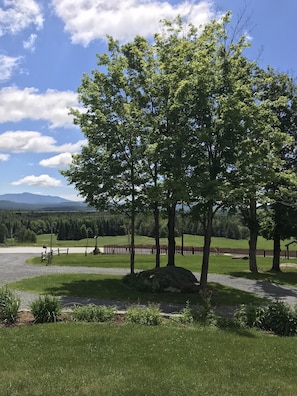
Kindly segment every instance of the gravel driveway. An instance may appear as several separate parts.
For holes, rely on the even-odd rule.
[[[42,249],[38,248],[14,248],[0,248],[0,285],[4,285],[21,279],[50,274],[67,273],[109,274],[122,275],[127,274],[129,270],[116,268],[61,267],[59,266],[37,266],[26,264],[26,260],[34,256],[40,256]],[[273,300],[277,299],[287,302],[291,305],[297,304],[297,288],[290,287],[257,280],[252,280],[225,275],[217,274],[209,274],[208,277],[209,282],[214,282],[258,295]],[[72,305],[73,303],[80,304],[92,303],[99,304],[108,304],[117,305],[120,309],[125,307],[124,302],[99,300],[85,298],[65,297],[60,297],[63,306]],[[36,294],[21,292],[17,292],[21,299],[21,309],[28,309],[30,302],[36,298]],[[175,311],[181,307],[174,306],[160,307],[166,311]],[[69,253],[78,252],[84,253],[84,249],[80,248],[71,248]],[[200,273],[194,273],[199,280]]]

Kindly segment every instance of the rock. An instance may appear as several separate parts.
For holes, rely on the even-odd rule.
[[[191,271],[181,267],[170,266],[143,271],[135,274],[131,274],[124,277],[124,282],[135,289],[143,291],[161,292],[182,293],[193,293],[199,291],[199,285],[197,280]]]

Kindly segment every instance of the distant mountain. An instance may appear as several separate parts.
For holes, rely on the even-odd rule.
[[[0,200],[13,202],[18,203],[34,204],[49,203],[54,204],[59,203],[72,202],[74,201],[67,200],[63,198],[56,196],[42,195],[29,193],[27,192],[23,192],[25,193],[15,194],[6,194],[0,195]]]
[[[26,193],[14,194],[6,194],[0,195],[0,209],[5,210],[44,210],[71,211],[88,210],[92,209],[86,204],[87,203],[68,200],[57,196],[42,195],[29,193],[25,192]]]

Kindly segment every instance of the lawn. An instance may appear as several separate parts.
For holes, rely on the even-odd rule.
[[[158,293],[142,292],[131,289],[122,282],[122,277],[113,275],[75,274],[54,274],[26,279],[9,284],[9,288],[12,289],[43,294],[50,294],[58,296],[79,297],[84,297],[118,301],[125,301],[131,303],[140,303],[144,304],[153,303],[179,304],[186,305],[187,300],[192,305],[201,304],[201,297],[195,293],[185,293],[181,294],[177,293]],[[234,306],[242,304],[262,304],[265,300],[253,294],[242,291],[221,285],[209,283],[209,287],[213,292],[212,304],[216,306]]]
[[[50,396],[68,395],[75,396],[87,395],[126,396],[191,396],[203,395],[220,396],[228,395],[245,396],[263,395],[293,396],[297,395],[296,356],[296,338],[277,337],[254,331],[247,330],[235,331],[200,326],[184,327],[176,324],[151,327],[136,325],[58,323],[50,324],[0,329],[0,347],[1,351],[0,370],[0,394],[4,396],[33,396],[37,395]]]
[[[297,286],[297,267],[293,268],[289,266],[282,268],[283,273],[274,273],[269,271],[272,264],[272,257],[257,257],[259,274],[251,274],[248,270],[248,260],[234,259],[230,256],[220,255],[210,255],[209,273],[215,273],[255,279],[264,280],[271,282],[286,284],[293,286]],[[51,265],[64,266],[81,266],[90,267],[113,268],[127,268],[127,273],[129,270],[129,255],[118,254],[112,255],[102,254],[98,255],[70,254],[66,255],[54,256]],[[176,257],[176,265],[186,268],[194,272],[200,272],[202,256],[189,254],[183,256],[179,254]],[[135,255],[135,268],[142,270],[154,268],[155,263],[155,259],[154,255]],[[29,261],[37,265],[46,265],[41,262],[40,257],[36,257]],[[167,260],[167,256],[161,255],[161,266],[166,266]],[[291,264],[297,263],[297,259],[290,259],[289,262]],[[281,263],[288,263],[287,259],[282,259]]]

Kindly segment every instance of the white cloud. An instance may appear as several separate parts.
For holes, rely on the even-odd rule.
[[[30,34],[29,38],[25,41],[23,41],[23,45],[24,49],[28,50],[32,52],[36,51],[35,50],[35,42],[37,38],[37,35],[35,34]]]
[[[2,82],[6,81],[10,79],[14,70],[18,67],[21,57],[12,57],[1,54],[0,55],[0,81]]]
[[[66,127],[73,126],[73,117],[69,115],[69,111],[68,107],[76,108],[78,104],[77,94],[72,91],[58,91],[49,89],[44,93],[39,93],[38,89],[26,87],[22,90],[12,86],[3,88],[0,91],[0,122],[17,122],[25,119],[38,120],[45,120],[49,122],[51,128],[60,127]]]
[[[2,162],[7,161],[8,161],[10,156],[11,155],[5,154],[0,154],[0,161],[4,161]]]
[[[68,143],[61,145],[57,145],[56,141],[53,137],[44,135],[36,131],[7,131],[0,135],[0,150],[6,152],[30,152],[41,153],[50,152],[63,153],[67,152],[72,153],[78,152],[81,148],[82,145],[86,144],[86,140],[80,140],[75,143]]]
[[[39,163],[41,166],[53,168],[61,168],[69,165],[72,161],[72,157],[71,153],[67,152],[65,152],[47,159],[41,160]]]
[[[5,0],[1,2],[4,4],[0,8],[0,36],[7,34],[16,34],[21,31],[33,25],[38,29],[42,29],[44,21],[40,5],[39,6],[38,1],[32,0]]]
[[[13,182],[11,184],[16,186],[25,184],[26,185],[32,186],[51,187],[57,187],[62,185],[62,183],[60,180],[50,177],[49,175],[43,174],[44,175],[37,176],[33,175],[27,176],[23,178]]]
[[[185,0],[173,5],[167,1],[155,0],[111,0],[107,1],[103,0],[65,0],[53,0],[56,14],[62,19],[65,25],[65,30],[70,33],[71,37],[73,43],[79,43],[87,46],[92,40],[99,39],[105,39],[107,34],[111,35],[115,38],[125,40],[135,37],[135,35],[150,36],[159,30],[159,21],[162,19],[172,19],[179,15],[198,26],[207,22],[213,17],[213,2],[210,0],[206,0],[198,2]]]

